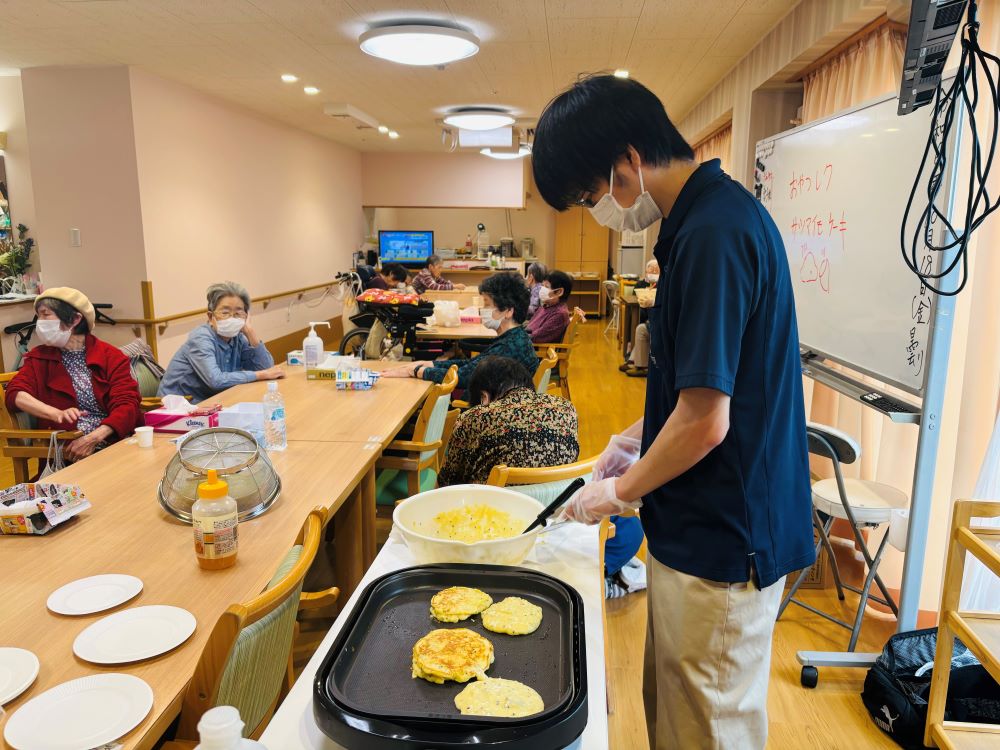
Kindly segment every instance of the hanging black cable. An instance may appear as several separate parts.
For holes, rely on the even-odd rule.
[[[977,0],[969,0],[967,19],[961,34],[962,53],[956,77],[946,89],[940,83],[935,93],[930,132],[915,180],[909,195],[900,231],[901,251],[906,264],[928,289],[939,295],[954,296],[962,291],[968,281],[968,243],[972,234],[1000,205],[1000,197],[992,201],[986,186],[997,148],[1000,101],[997,90],[1000,83],[1000,58],[981,49],[978,39],[979,26]],[[964,109],[972,139],[968,191],[964,207],[955,212],[954,223],[935,205],[949,167],[946,147],[962,119],[956,116]],[[983,93],[989,104],[988,138],[981,139],[976,110],[980,96],[980,74],[989,91]],[[954,258],[936,272],[919,257],[929,251],[931,256],[953,250]],[[926,180],[925,200],[910,238],[907,230],[916,195]],[[961,263],[961,271],[957,285],[952,289],[944,289],[938,281],[949,275]],[[933,232],[938,223],[945,228],[948,240],[941,244],[934,243]],[[983,152],[984,141],[988,146],[985,158]]]

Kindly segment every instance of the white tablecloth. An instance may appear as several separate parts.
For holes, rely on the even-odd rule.
[[[524,566],[549,574],[573,586],[584,601],[588,684],[588,723],[581,737],[569,747],[575,750],[605,750],[608,746],[604,637],[602,612],[603,580],[599,567],[598,528],[571,524],[541,536]],[[416,564],[404,542],[394,534],[380,552],[342,613],[337,619],[264,732],[261,742],[271,750],[343,750],[341,746],[324,735],[313,720],[312,687],[316,672],[364,588],[379,576]]]

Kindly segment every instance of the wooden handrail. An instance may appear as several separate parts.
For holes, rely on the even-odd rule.
[[[163,325],[177,320],[206,314],[206,308],[198,308],[200,309],[151,318],[120,318],[116,321],[121,324],[132,325]],[[251,298],[251,303],[263,302],[266,308],[268,302],[279,298],[298,295],[300,296],[310,291],[333,287],[337,282],[332,281],[285,291]]]

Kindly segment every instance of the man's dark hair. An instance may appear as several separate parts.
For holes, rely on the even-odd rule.
[[[488,277],[480,284],[479,289],[480,294],[488,294],[493,300],[495,308],[500,311],[513,310],[513,318],[516,323],[523,323],[527,318],[527,313],[530,302],[530,293],[521,276],[510,272],[501,272]]]
[[[428,268],[433,265],[439,265],[442,261],[441,257],[435,254],[431,254],[427,259],[425,264]]]
[[[470,404],[477,405],[481,403],[483,393],[488,394],[491,402],[501,398],[513,390],[519,388],[534,388],[532,377],[524,366],[516,360],[506,357],[491,355],[482,358],[474,370],[469,382]]]
[[[562,289],[562,293],[561,300],[565,303],[572,292],[573,284],[572,278],[566,272],[559,270],[550,271],[546,279],[553,290]]]
[[[582,79],[547,105],[536,126],[531,158],[534,178],[543,199],[554,208],[561,211],[578,202],[583,194],[594,191],[601,180],[607,180],[615,163],[626,154],[629,145],[636,149],[644,165],[664,165],[673,160],[693,160],[693,151],[668,117],[662,103],[651,91],[636,81],[607,75],[595,75]]]
[[[388,277],[399,283],[402,283],[406,281],[408,274],[406,270],[402,265],[395,263],[389,263],[383,269],[383,274]]]

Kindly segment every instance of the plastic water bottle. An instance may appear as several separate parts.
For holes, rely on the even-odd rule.
[[[263,402],[265,446],[269,451],[280,451],[287,449],[287,439],[284,400],[278,389],[277,381],[270,381]]]
[[[198,727],[200,743],[194,750],[266,750],[264,745],[256,741],[242,738],[242,732],[244,724],[236,708],[229,706],[219,706],[206,711],[199,722]]]

